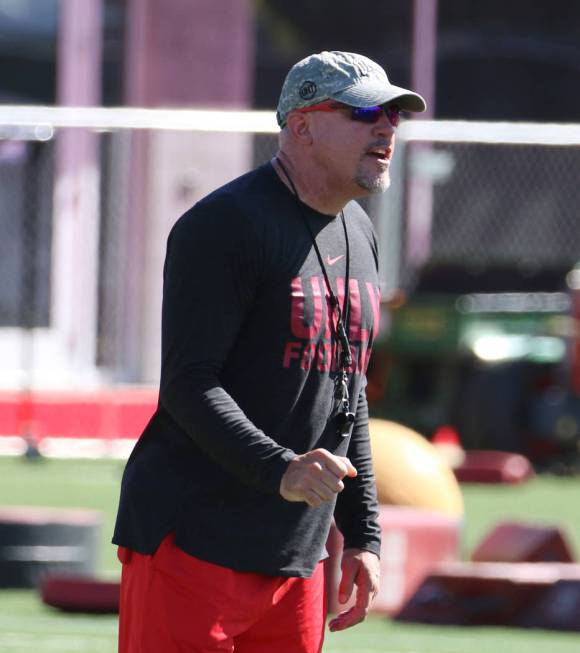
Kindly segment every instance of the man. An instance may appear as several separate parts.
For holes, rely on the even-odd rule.
[[[210,194],[179,219],[169,236],[164,274],[161,383],[158,408],[131,455],[125,471],[114,538],[123,566],[120,620],[121,652],[224,651],[239,653],[316,653],[321,650],[326,616],[322,566],[326,540],[333,515],[345,539],[339,597],[344,604],[355,591],[355,605],[330,622],[331,631],[345,629],[363,620],[378,589],[380,534],[368,435],[365,373],[379,318],[376,242],[369,219],[353,199],[386,190],[399,110],[422,111],[426,106],[421,96],[391,84],[382,68],[362,55],[326,51],[296,63],[286,78],[279,101],[280,149],[274,160]]]

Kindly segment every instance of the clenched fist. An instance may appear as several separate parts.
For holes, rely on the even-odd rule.
[[[281,496],[288,501],[295,502],[305,502],[312,507],[317,507],[332,499],[344,489],[343,477],[356,477],[357,472],[348,458],[334,455],[324,449],[317,449],[307,453],[297,456],[289,465],[281,480],[280,489]]]

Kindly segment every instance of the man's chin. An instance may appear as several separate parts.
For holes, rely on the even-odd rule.
[[[386,191],[390,186],[391,180],[389,174],[379,176],[371,177],[364,175],[360,175],[355,178],[356,184],[363,190],[370,194],[377,194]]]

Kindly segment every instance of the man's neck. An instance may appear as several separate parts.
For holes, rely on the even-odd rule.
[[[273,167],[284,184],[294,193],[293,184],[300,200],[318,212],[328,215],[337,215],[351,199],[330,189],[321,176],[314,171],[309,169],[308,165],[298,165],[287,155],[283,151],[279,151],[272,161]]]

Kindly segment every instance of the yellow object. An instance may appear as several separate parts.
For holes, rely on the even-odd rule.
[[[463,499],[459,485],[451,468],[429,441],[411,429],[396,423],[379,419],[370,419],[369,423],[373,460],[379,503],[420,508],[436,511],[454,516],[462,516],[464,510]]]

